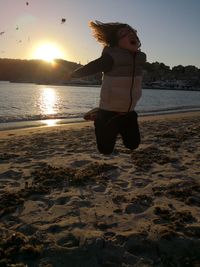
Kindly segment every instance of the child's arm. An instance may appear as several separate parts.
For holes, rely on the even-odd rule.
[[[70,77],[73,78],[78,78],[88,76],[95,74],[99,72],[106,72],[112,69],[113,64],[113,60],[111,56],[107,54],[103,54],[101,57],[95,60],[90,62],[84,66],[77,69],[71,73]]]

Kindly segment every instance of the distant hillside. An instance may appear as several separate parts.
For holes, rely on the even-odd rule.
[[[44,61],[40,60],[30,60],[8,59],[0,59],[0,81],[23,82],[35,83],[52,84],[61,84],[66,81],[67,74],[71,72],[77,68],[82,65],[76,63],[67,61],[60,59],[56,60],[56,64],[53,65]],[[147,62],[145,65],[144,76],[144,83],[147,87],[151,85],[155,86],[155,82],[158,84],[162,83],[163,81],[171,87],[176,87],[176,82],[182,85],[186,88],[200,88],[200,69],[194,66],[185,66],[179,65],[171,68],[163,63],[156,62],[152,63]],[[93,83],[100,84],[101,82],[101,73],[96,73],[98,74],[85,78],[88,83],[95,84]]]
[[[73,62],[69,62],[64,60],[56,60],[56,64],[51,64],[47,62],[40,60],[29,60],[9,59],[0,59],[0,81],[4,80],[14,82],[19,82],[42,83],[57,83],[61,82],[66,78],[64,78],[68,73],[81,66],[81,65]]]

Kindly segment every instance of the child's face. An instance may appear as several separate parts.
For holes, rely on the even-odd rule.
[[[135,52],[137,52],[140,46],[140,44],[137,37],[135,32],[132,30],[128,28],[123,28],[119,30],[118,35],[118,47],[129,50],[130,51],[134,53]]]

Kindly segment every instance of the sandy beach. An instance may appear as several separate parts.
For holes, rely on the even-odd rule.
[[[104,266],[171,267],[200,267],[200,261],[200,121],[200,112],[164,115],[139,118],[142,141],[140,147],[132,152],[125,149],[119,136],[114,153],[109,156],[102,155],[97,152],[93,124],[89,122],[49,127],[42,127],[4,131],[0,131],[0,255],[0,266],[37,267],[99,267]]]

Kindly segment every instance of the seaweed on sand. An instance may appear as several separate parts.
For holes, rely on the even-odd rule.
[[[32,172],[32,175],[34,184],[42,186],[46,186],[49,188],[57,188],[65,186],[82,186],[87,184],[88,182],[95,181],[97,177],[101,176],[101,174],[105,173],[111,170],[116,168],[117,167],[112,165],[106,164],[100,164],[96,162],[77,169],[68,167],[67,168],[57,167],[53,167],[49,165],[48,165],[41,169]]]
[[[143,149],[140,149],[133,151],[131,156],[133,161],[136,166],[137,169],[139,170],[148,171],[152,166],[155,163],[162,165],[166,164],[175,160],[177,159],[171,158],[170,157],[166,155],[168,154],[167,151],[161,150],[154,146],[149,146]]]

